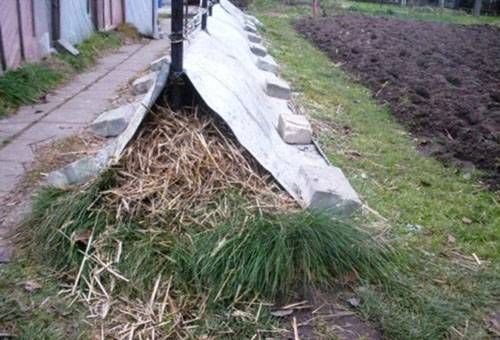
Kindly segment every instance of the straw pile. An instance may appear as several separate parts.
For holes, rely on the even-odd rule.
[[[165,108],[159,108],[144,125],[136,139],[126,150],[117,174],[118,186],[109,192],[111,201],[118,210],[118,217],[128,216],[137,217],[150,222],[166,224],[170,225],[174,230],[183,225],[213,226],[219,218],[228,218],[234,211],[234,201],[231,197],[243,202],[237,206],[239,211],[247,209],[266,211],[293,207],[294,203],[272,180],[246,152],[237,142],[228,128],[209,114],[197,108],[177,113]]]

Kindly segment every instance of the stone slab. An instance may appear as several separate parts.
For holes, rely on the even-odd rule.
[[[115,137],[125,130],[128,124],[131,117],[137,108],[138,103],[133,103],[118,108],[113,110],[107,111],[103,113],[92,123],[90,127],[94,133],[102,137]]]
[[[289,144],[310,144],[312,141],[312,128],[309,122],[305,116],[287,113],[282,113],[279,118],[278,125],[278,131],[280,135],[285,142]]]
[[[56,49],[61,52],[65,52],[69,53],[74,56],[78,56],[80,53],[71,43],[64,39],[60,39],[56,41]]]
[[[311,165],[301,165],[299,173],[305,189],[302,193],[302,197],[305,201],[307,207],[313,209],[330,211],[336,214],[347,215],[358,209],[361,205],[361,201],[343,173],[339,168],[332,166],[325,166],[319,167]]]
[[[155,72],[142,77],[135,80],[132,85],[134,95],[144,94],[148,92],[149,90],[154,84],[157,77],[157,73]]]
[[[257,58],[256,64],[259,69],[264,71],[273,73],[273,74],[277,75],[279,72],[280,67],[279,66],[273,58],[269,55],[266,56]]]
[[[250,49],[252,53],[260,57],[263,57],[267,55],[267,49],[263,46],[259,44],[255,44],[253,43],[251,44],[250,45]]]
[[[150,67],[151,71],[155,72],[160,70],[163,66],[169,66],[171,62],[169,56],[163,56],[151,62]]]
[[[249,41],[253,43],[257,43],[260,44],[262,42],[262,38],[258,35],[254,33],[248,33],[247,36]]]
[[[291,94],[291,89],[289,85],[283,80],[279,78],[273,74],[269,73],[266,78],[265,92],[268,96],[276,98],[288,100]]]

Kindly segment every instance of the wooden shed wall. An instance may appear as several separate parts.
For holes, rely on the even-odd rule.
[[[37,18],[34,14],[34,1],[41,1],[39,0],[0,0],[0,72],[4,71],[7,69],[13,69],[20,66],[23,61],[30,62],[38,60],[46,53],[40,50],[40,43],[38,35],[45,32],[37,32],[35,20],[46,20],[47,18]]]
[[[115,27],[123,22],[124,16],[123,0],[95,0],[96,16],[96,27],[100,30],[106,30]]]

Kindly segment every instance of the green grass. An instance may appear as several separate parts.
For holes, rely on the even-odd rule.
[[[272,319],[267,306],[257,313],[260,301],[287,301],[299,294],[306,294],[318,288],[332,288],[340,280],[355,272],[363,282],[379,283],[387,279],[393,254],[390,250],[374,241],[369,234],[330,216],[311,211],[283,214],[259,214],[256,210],[254,215],[235,214],[229,221],[223,221],[214,229],[185,226],[184,233],[173,234],[167,224],[151,225],[142,221],[115,220],[113,208],[107,206],[102,193],[114,187],[113,172],[109,171],[98,180],[82,188],[63,190],[46,188],[38,191],[34,198],[32,216],[26,223],[23,234],[32,259],[44,258],[42,262],[74,279],[80,267],[86,251],[86,256],[120,260],[111,262],[115,271],[129,280],[113,281],[113,276],[106,272],[99,275],[105,288],[123,301],[148,301],[159,277],[164,278],[160,293],[166,290],[166,278],[170,278],[172,295],[176,306],[182,306],[182,314],[199,315],[197,337],[206,334],[219,334],[231,329],[235,338],[253,336],[260,329],[271,329],[278,321]],[[101,267],[97,262],[88,260],[83,267],[78,287],[85,291],[93,276]],[[246,203],[243,197],[234,197],[229,193],[225,199],[236,205]],[[238,318],[227,312],[233,308],[254,316]],[[176,327],[173,317],[162,321],[172,327]],[[179,329],[180,334],[187,334],[185,329]],[[234,211],[247,211],[236,207]]]
[[[447,9],[441,9],[434,7],[415,7],[386,4],[382,5],[376,3],[348,1],[343,1],[341,7],[347,10],[359,12],[366,15],[387,16],[394,16],[402,19],[406,19],[441,22],[457,24],[481,24],[500,25],[500,16],[483,16],[477,17],[462,11]]]
[[[81,321],[84,315],[82,307],[76,304],[70,305],[70,300],[57,296],[60,289],[60,281],[49,268],[35,264],[26,260],[0,266],[0,334],[9,334],[15,339],[66,339],[70,338],[81,339],[88,338],[88,325]],[[37,289],[27,290],[28,284]]]
[[[239,298],[248,299],[258,296],[274,301],[278,300],[285,301],[295,293],[307,294],[313,288],[331,288],[336,284],[336,280],[344,278],[350,273],[356,273],[365,280],[383,280],[387,272],[387,266],[391,259],[391,252],[386,248],[378,244],[366,233],[349,224],[335,219],[326,214],[310,211],[296,213],[243,216],[223,224],[212,232],[198,234],[195,238],[193,247],[194,253],[187,255],[189,261],[181,267],[190,269],[198,286],[210,291],[211,296],[222,300]]]
[[[36,102],[44,94],[62,82],[65,75],[58,70],[49,67],[44,63],[35,63],[37,64],[28,65],[15,70],[9,71],[0,77],[0,117],[5,116],[14,109],[22,105]]]
[[[436,160],[420,154],[412,137],[392,116],[388,107],[378,105],[369,90],[355,82],[351,76],[329,60],[327,56],[307,42],[294,31],[290,21],[301,13],[298,8],[279,8],[256,13],[265,25],[264,34],[268,40],[270,53],[283,65],[282,73],[299,93],[298,103],[305,107],[313,120],[319,140],[332,163],[342,168],[354,187],[366,203],[383,217],[370,219],[366,223],[389,229],[388,237],[393,239],[394,246],[407,250],[410,269],[395,278],[396,289],[370,286],[363,293],[364,300],[361,310],[380,325],[390,338],[405,339],[440,338],[453,333],[450,327],[475,333],[479,339],[487,334],[484,318],[500,297],[497,272],[500,264],[500,206],[498,194],[487,190],[478,180],[480,173],[474,172],[469,180],[459,168],[444,165]],[[479,266],[473,259],[474,255],[492,263]],[[456,253],[468,256],[466,261]],[[409,298],[412,294],[419,298]]]
[[[8,71],[0,77],[0,118],[8,115],[14,112],[19,106],[35,103],[44,95],[65,81],[71,78],[74,74],[82,71],[95,64],[98,58],[105,52],[111,49],[118,48],[127,40],[132,40],[137,39],[137,33],[135,29],[131,29],[125,25],[117,31],[95,33],[86,40],[75,47],[81,52],[77,57],[66,53],[60,53],[49,57],[47,60],[23,66],[15,70]]]

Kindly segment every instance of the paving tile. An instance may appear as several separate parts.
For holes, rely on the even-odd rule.
[[[80,124],[84,125],[90,122],[94,119],[96,112],[86,109],[81,109],[61,108],[51,113],[47,116],[43,118],[40,122],[45,123],[73,123]]]
[[[13,161],[0,161],[0,169],[1,173],[0,180],[0,196],[3,196],[13,190],[23,175],[25,170],[22,163]],[[1,151],[4,150],[0,150],[0,158],[1,156]]]
[[[3,166],[8,166],[2,162],[17,162],[21,165],[31,162],[34,158],[34,147],[30,145],[30,141],[20,141],[16,139],[16,140],[8,144],[1,149],[0,150],[0,160],[2,168],[1,177],[5,176]],[[7,170],[10,168],[6,168]]]
[[[107,97],[110,93],[101,93],[94,91],[89,91],[85,95],[81,95],[72,99],[62,106],[60,110],[73,110],[78,109],[83,110],[87,110],[91,112],[101,111],[109,106],[109,101],[108,103]]]
[[[55,139],[64,138],[80,131],[84,128],[85,124],[71,123],[67,123],[59,122],[61,123],[45,122],[39,122],[34,125],[24,132],[12,142],[14,144],[19,141],[28,142],[32,146],[36,146],[40,144],[55,140]]]

